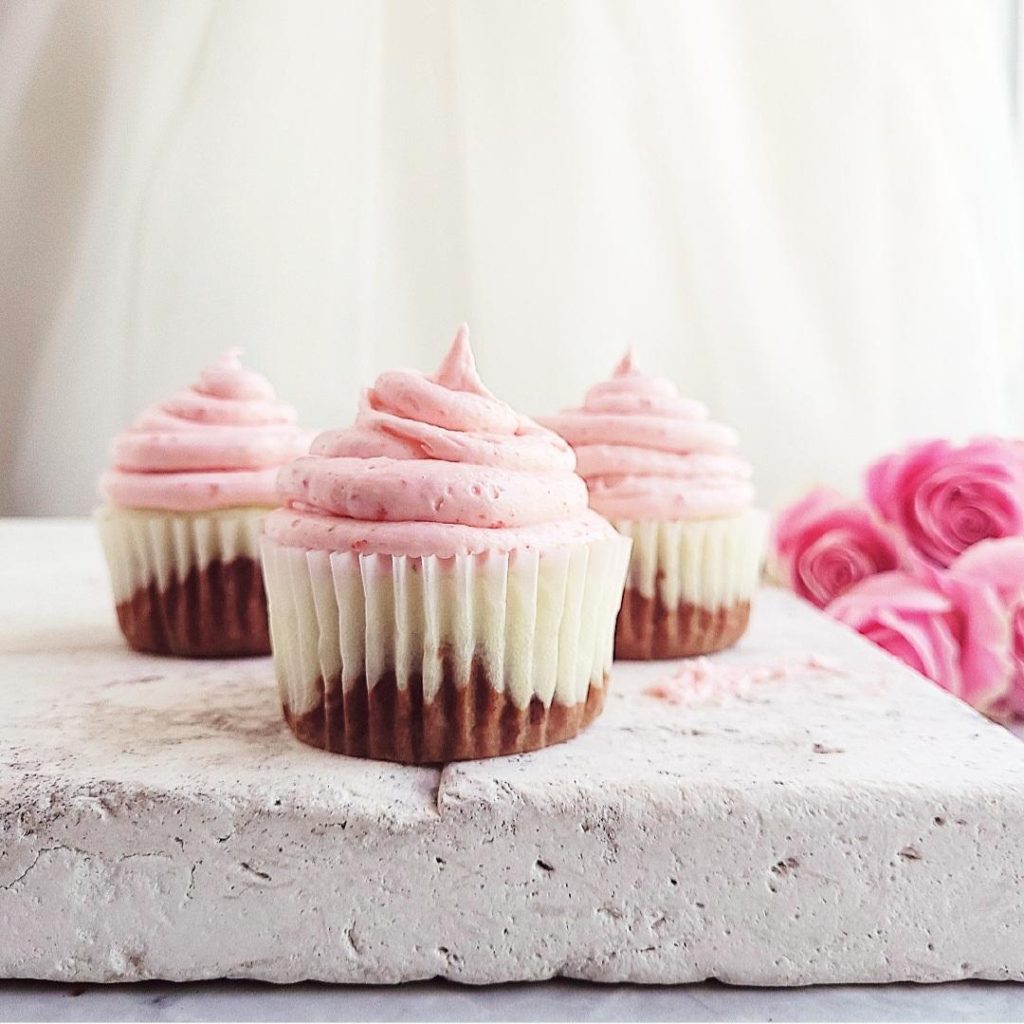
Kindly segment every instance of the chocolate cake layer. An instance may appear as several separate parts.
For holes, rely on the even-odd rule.
[[[258,561],[248,557],[237,557],[228,563],[215,559],[202,568],[194,567],[184,579],[173,579],[162,591],[156,579],[137,589],[130,599],[117,605],[117,615],[123,634],[132,648],[142,652],[198,658],[259,656],[270,654],[266,602],[261,569]]]
[[[607,679],[589,687],[586,700],[569,706],[554,699],[548,708],[535,696],[525,708],[520,708],[506,694],[495,689],[481,660],[474,659],[468,679],[457,680],[452,664],[444,662],[442,685],[431,701],[424,702],[422,676],[418,674],[399,688],[394,671],[382,675],[369,690],[364,676],[343,692],[340,679],[318,680],[322,695],[314,708],[296,715],[286,705],[284,717],[297,738],[312,746],[352,756],[414,764],[426,764],[491,757],[528,751],[565,741],[590,724],[603,708]]]
[[[736,642],[746,630],[750,613],[749,600],[711,609],[685,602],[670,608],[658,598],[646,597],[636,590],[626,589],[616,625],[615,654],[616,659],[639,660],[667,659],[709,654],[727,648]]]

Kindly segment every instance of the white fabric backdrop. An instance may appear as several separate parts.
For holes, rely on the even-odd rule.
[[[470,321],[483,375],[495,390],[526,412],[571,404],[633,342],[646,366],[669,374],[740,429],[769,504],[819,478],[850,486],[868,457],[915,434],[1024,430],[1021,324],[1021,232],[1013,60],[1016,13],[1010,0],[711,0],[705,3],[610,0],[291,2],[287,0],[9,0],[0,10],[0,512],[87,512],[110,437],[142,405],[185,382],[220,348],[238,343],[314,427],[350,420],[359,388],[380,370],[402,364],[433,368],[460,319]]]

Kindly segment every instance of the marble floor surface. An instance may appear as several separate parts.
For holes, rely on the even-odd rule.
[[[306,985],[276,986],[250,982],[222,982],[177,984],[157,982],[104,986],[0,981],[0,1021],[190,1021],[194,1020],[311,1021],[605,1021],[628,1020],[651,1021],[1024,1021],[1024,984],[969,981],[938,985],[826,986],[790,989],[735,988],[713,982],[682,986],[646,987],[627,985],[605,986],[559,980],[545,983],[506,985],[478,988],[437,981],[390,987]]]

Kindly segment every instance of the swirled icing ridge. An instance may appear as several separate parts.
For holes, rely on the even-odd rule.
[[[588,391],[583,406],[539,420],[566,439],[576,451],[578,471],[587,482],[592,509],[614,520],[671,520],[709,518],[739,513],[753,502],[752,468],[735,453],[739,439],[734,430],[709,420],[707,408],[699,402],[681,397],[672,381],[642,373],[636,366],[631,352],[627,352],[609,380],[599,383]]]
[[[191,512],[250,505],[277,505],[276,478],[279,467],[305,449],[306,436],[297,428],[294,409],[276,400],[273,389],[265,377],[241,366],[239,349],[231,349],[201,373],[196,384],[147,409],[112,444],[112,468],[101,477],[101,491],[108,500],[119,507]]]
[[[478,377],[466,329],[463,325],[435,376],[409,371],[384,372],[363,395],[354,426],[324,432],[315,439],[308,454],[282,468],[278,485],[288,505],[268,518],[266,531],[277,542],[301,547],[414,556],[447,556],[559,544],[606,534],[606,525],[588,509],[586,485],[574,472],[574,453],[561,438],[518,413],[490,392]]]

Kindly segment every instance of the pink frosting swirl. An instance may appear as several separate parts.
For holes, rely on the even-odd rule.
[[[486,551],[549,546],[606,534],[607,526],[588,509],[585,483],[574,473],[574,453],[560,438],[513,410],[485,389],[476,370],[465,326],[461,327],[438,373],[431,377],[412,371],[384,372],[362,398],[354,426],[325,432],[315,438],[308,456],[296,459],[281,470],[278,484],[288,506],[267,518],[266,534],[281,543],[301,547],[398,555],[447,557]]]
[[[609,379],[589,390],[583,405],[540,420],[563,437],[576,449],[578,470],[588,484],[591,507],[609,518],[621,520],[672,520],[720,517],[740,512],[751,504],[754,496],[751,467],[734,453],[739,439],[732,429],[708,420],[708,409],[700,402],[680,397],[672,381],[641,373],[636,367],[629,351]]]
[[[238,506],[272,506],[277,504],[276,479],[279,467],[306,449],[308,438],[296,425],[296,414],[290,406],[275,400],[273,388],[263,376],[241,366],[239,349],[231,349],[201,373],[196,384],[145,410],[127,431],[117,437],[112,446],[112,468],[101,477],[101,491],[110,502],[121,507],[175,511],[205,511]]]

